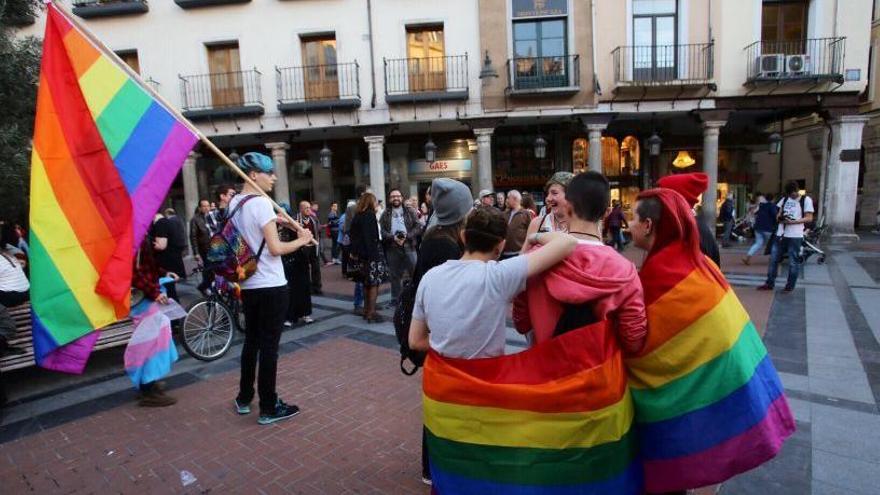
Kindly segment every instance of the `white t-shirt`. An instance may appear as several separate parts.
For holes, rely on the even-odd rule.
[[[430,331],[430,347],[443,356],[469,359],[499,356],[504,354],[505,344],[506,320],[511,300],[526,287],[528,260],[526,256],[519,256],[500,262],[450,260],[428,271],[420,282],[416,295],[412,318],[426,323]]]
[[[257,197],[250,200],[232,217],[232,221],[236,228],[241,232],[252,251],[256,254],[265,238],[261,229],[267,224],[277,219],[276,215],[269,200],[263,197]],[[271,255],[267,246],[264,246],[258,262],[256,272],[241,284],[242,289],[251,289],[277,287],[286,285],[287,281],[285,277],[281,257]],[[245,198],[246,194],[240,194],[233,197],[227,211],[230,215],[241,200]]]
[[[18,259],[12,254],[4,252],[0,256],[0,290],[7,292],[24,292],[29,290],[29,282]]]
[[[804,196],[804,205],[802,210],[800,199],[792,199],[789,197],[780,200],[777,206],[782,212],[779,218],[783,219],[787,217],[799,220],[803,218],[806,213],[814,213],[814,208],[812,200],[809,196]],[[788,238],[804,238],[805,224],[800,224],[786,225],[780,222],[775,235]]]

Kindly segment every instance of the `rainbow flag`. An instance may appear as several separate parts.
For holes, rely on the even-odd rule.
[[[67,372],[81,372],[97,334],[93,331],[128,315],[133,256],[183,161],[199,137],[157,101],[110,58],[104,55],[55,5],[48,4],[37,104],[31,167],[30,246],[32,319],[36,364]]]
[[[635,433],[631,429],[634,413],[619,347],[606,323],[602,322],[569,332],[518,354],[493,358],[470,360],[446,358],[431,350],[424,367],[423,404],[428,449],[434,489],[440,494],[639,494],[642,489],[642,467],[638,460]]]
[[[648,322],[648,341],[640,355],[627,361],[641,451],[644,460],[646,489],[650,492],[667,492],[716,484],[765,462],[777,454],[786,438],[794,432],[795,424],[785,398],[780,380],[754,325],[732,289],[712,262],[707,268],[696,268],[679,243],[669,245],[648,258],[640,273],[645,293]]]

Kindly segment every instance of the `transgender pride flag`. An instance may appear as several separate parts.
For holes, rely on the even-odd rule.
[[[30,245],[32,320],[36,363],[42,367],[80,374],[98,334],[94,331],[128,315],[133,256],[188,152],[198,140],[196,132],[155,99],[97,46],[55,5],[48,4],[31,161]]]

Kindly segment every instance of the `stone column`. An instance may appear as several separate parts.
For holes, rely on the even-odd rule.
[[[708,175],[709,181],[707,191],[703,194],[702,205],[703,221],[707,223],[713,232],[717,215],[716,206],[717,198],[718,176],[718,160],[719,138],[720,130],[726,123],[726,121],[707,121],[703,123],[704,135],[704,158],[703,171]]]
[[[409,143],[392,143],[387,145],[392,178],[391,186],[400,189],[405,198],[408,198],[408,193],[410,189],[409,185],[408,168],[408,159]]]
[[[877,222],[876,217],[877,210],[880,210],[880,124],[876,124],[866,129],[866,133],[867,138],[864,143],[865,149],[865,172],[863,180],[863,191],[860,208],[861,213],[859,227],[875,227]]]
[[[478,159],[477,178],[476,183],[478,191],[483,189],[494,190],[493,185],[492,155],[491,150],[491,137],[494,132],[494,128],[476,128],[473,131],[477,139]]]
[[[814,201],[818,203],[815,214],[818,217],[822,216],[825,201],[824,197],[826,190],[826,171],[824,166],[827,158],[827,129],[823,128],[812,131],[807,135],[808,146],[813,162],[814,171],[813,176],[813,186],[811,191],[808,187],[808,193]]]
[[[190,152],[184,162],[182,169],[182,174],[184,193],[184,210],[182,217],[185,219],[187,227],[194,214],[194,212],[199,202],[199,195],[197,173],[197,161],[201,154],[194,152]]]
[[[826,217],[826,224],[829,228],[831,239],[835,242],[853,242],[859,240],[854,231],[854,220],[858,187],[859,159],[862,140],[862,131],[869,117],[851,114],[832,121],[832,146],[829,158],[827,177]]]
[[[476,140],[468,139],[468,146],[469,156],[471,160],[471,170],[470,187],[472,192],[472,196],[476,197],[479,192],[477,176],[479,168],[479,158],[478,153],[479,149]]]
[[[275,167],[275,172],[277,179],[274,189],[274,200],[280,204],[283,203],[290,205],[291,202],[287,163],[287,152],[290,148],[289,144],[282,142],[265,143],[266,148],[270,150]]]
[[[602,173],[603,169],[602,164],[602,144],[601,140],[603,131],[607,128],[607,124],[587,124],[589,140],[589,170]]]
[[[377,199],[384,200],[386,195],[385,190],[384,161],[384,145],[385,137],[381,135],[376,135],[372,136],[365,136],[364,140],[368,143],[369,151],[370,188]]]

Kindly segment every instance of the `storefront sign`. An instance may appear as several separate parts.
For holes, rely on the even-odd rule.
[[[513,18],[523,17],[556,16],[567,14],[567,0],[513,0]]]
[[[420,159],[409,162],[409,174],[414,175],[430,175],[434,174],[439,175],[450,172],[470,172],[472,168],[471,160],[467,159],[438,160],[430,163],[423,159]]]

